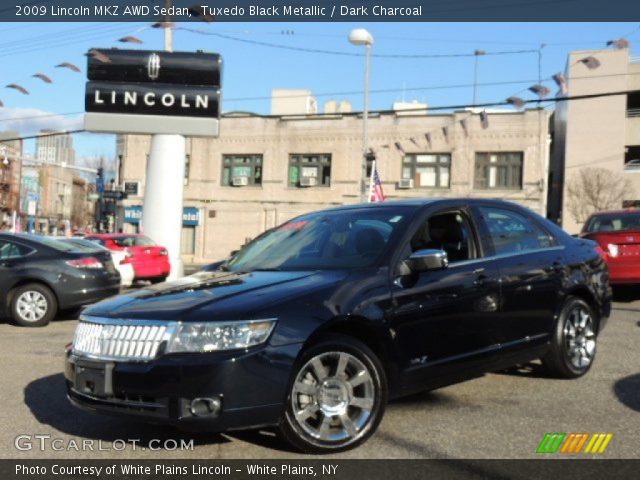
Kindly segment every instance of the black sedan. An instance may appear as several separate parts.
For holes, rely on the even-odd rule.
[[[303,451],[326,453],[354,447],[369,437],[380,423],[388,399],[473,378],[485,373],[541,358],[551,376],[577,378],[588,372],[595,358],[597,338],[611,311],[608,272],[592,241],[573,238],[553,224],[522,207],[502,201],[462,199],[404,201],[342,207],[300,216],[257,238],[213,272],[205,272],[102,302],[86,310],[67,353],[66,375],[69,400],[89,410],[213,430],[278,426],[284,437]]]
[[[0,307],[5,316],[9,316],[17,324],[23,326],[42,326],[48,324],[58,311],[64,309],[74,309],[101,300],[119,293],[120,277],[112,262],[108,251],[101,251],[96,248],[90,249],[44,237],[24,234],[4,234],[0,235]]]

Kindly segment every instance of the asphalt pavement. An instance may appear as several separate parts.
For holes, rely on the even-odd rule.
[[[613,438],[601,458],[640,458],[640,287],[617,291],[613,315],[600,337],[595,365],[586,376],[577,380],[562,380],[547,378],[536,363],[512,371],[488,374],[481,378],[434,391],[416,395],[390,403],[378,432],[360,448],[335,455],[331,458],[536,458],[535,450],[546,432],[613,433]],[[2,385],[0,392],[0,458],[118,458],[122,459],[223,458],[294,458],[300,456],[270,430],[224,434],[188,433],[170,427],[140,423],[130,419],[98,416],[71,407],[65,396],[63,374],[63,348],[71,340],[76,323],[75,319],[58,319],[47,327],[35,329],[21,328],[5,323],[0,323],[0,364],[2,368]]]

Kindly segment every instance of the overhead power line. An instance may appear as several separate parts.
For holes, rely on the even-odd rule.
[[[452,111],[468,109],[472,108],[477,109],[502,106],[512,106],[511,102],[506,101],[501,101],[476,104],[462,104],[442,106],[434,106],[411,108],[396,110],[392,109],[370,110],[370,115],[387,114],[393,114],[399,112],[404,114],[414,112]],[[582,95],[568,96],[563,96],[548,98],[542,98],[522,101],[523,104],[539,104],[550,102],[572,101],[615,96],[626,95],[639,92],[637,90],[624,90],[626,91],[608,92]],[[329,113],[299,114],[281,115],[264,115],[246,112],[248,117],[265,118],[291,118],[298,117],[305,118],[345,116],[343,117],[362,115],[363,111],[351,111],[353,112]]]
[[[565,96],[543,99],[524,100],[522,104],[530,104],[555,103],[563,101],[573,101],[615,96],[626,95],[639,92],[637,90],[624,90],[626,91],[606,92],[602,93],[570,96]],[[510,106],[511,104],[507,101],[496,101],[498,102],[483,103],[474,105],[468,104],[463,104],[443,106],[412,108],[405,109],[398,111],[404,114],[414,112],[450,111],[461,110],[472,108],[477,109],[501,106]],[[362,115],[363,111],[355,111],[351,112],[279,115],[264,115],[247,112],[246,117],[263,118],[305,118],[330,117],[341,117],[358,116]],[[54,132],[36,135],[2,139],[0,142],[22,140],[86,132],[83,128],[69,131]],[[393,114],[399,112],[392,109],[386,109],[382,110],[370,110],[369,115]]]
[[[42,134],[10,138],[4,138],[0,139],[0,143],[12,141],[26,140],[31,139],[35,139],[49,137],[64,135],[79,133],[86,132],[86,130],[82,129],[78,129],[76,130],[61,131]]]
[[[404,91],[419,91],[447,89],[466,88],[473,86],[473,84],[457,84],[451,85],[440,85],[379,89],[370,90],[370,94],[375,94],[392,93]],[[0,122],[19,121],[46,118],[77,115],[85,113],[84,111],[75,111],[73,112],[50,113],[17,117],[10,117],[0,118]],[[524,84],[531,84],[538,81],[537,79],[527,79],[525,80],[520,80],[478,83],[478,86],[494,86]],[[587,76],[571,77],[572,80],[615,77],[640,75],[640,72],[596,75]],[[314,97],[324,97],[354,95],[358,95],[362,94],[362,90],[355,90],[354,91],[326,92],[313,94]],[[256,96],[252,97],[224,98],[224,102],[238,102],[247,101],[270,100],[272,96]],[[289,95],[284,95],[278,98],[303,98],[309,96],[305,94],[293,94]],[[542,81],[551,81],[553,77],[545,77]],[[520,91],[513,94],[516,95],[527,90],[529,88],[524,88]],[[531,102],[538,102],[541,100],[535,99]]]
[[[202,35],[212,36],[216,37],[248,44],[272,48],[302,52],[340,56],[357,57],[363,57],[363,53],[300,47],[256,40],[229,35],[197,28],[185,27],[176,27],[175,30],[180,30]],[[429,54],[388,54],[372,53],[371,57],[382,58],[411,59],[442,58],[456,58],[475,57],[474,53]],[[537,53],[538,49],[524,49],[517,50],[486,52],[486,55],[506,55],[532,53]]]
[[[48,49],[77,44],[79,42],[83,42],[95,40],[114,36],[119,33],[132,30],[130,25],[119,25],[108,29],[95,31],[89,30],[83,33],[77,33],[73,35],[59,35],[57,40],[50,39],[31,44],[28,40],[25,40],[24,45],[20,46],[8,47],[2,48],[0,45],[0,57],[6,57],[16,55],[21,55],[34,52],[40,52]]]

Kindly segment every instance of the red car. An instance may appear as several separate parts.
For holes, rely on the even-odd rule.
[[[583,227],[580,237],[590,239],[597,242],[601,248],[600,252],[608,266],[611,284],[640,284],[640,209],[630,209],[626,210],[601,212],[594,214],[588,219]]]
[[[148,280],[154,283],[165,281],[170,272],[170,264],[168,255],[168,251],[164,247],[158,246],[149,238],[143,235],[133,234],[92,234],[85,237],[88,240],[95,241],[109,250],[114,251],[120,251],[124,250],[128,253],[122,263],[131,263],[135,273],[135,280]]]

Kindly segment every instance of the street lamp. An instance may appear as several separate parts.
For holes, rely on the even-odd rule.
[[[363,118],[363,140],[361,166],[360,191],[360,202],[367,202],[367,187],[366,183],[367,171],[368,133],[368,107],[369,85],[370,58],[371,48],[374,42],[373,36],[365,29],[358,28],[351,31],[348,38],[351,44],[359,46],[365,46],[365,68]]]

